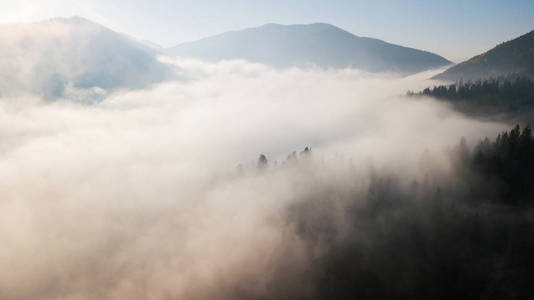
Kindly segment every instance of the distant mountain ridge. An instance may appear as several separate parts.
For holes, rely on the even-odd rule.
[[[441,56],[429,52],[392,44],[376,39],[358,36],[332,25],[324,23],[318,23],[303,25],[280,25],[271,23],[259,27],[227,32],[192,42],[185,43],[165,50],[166,54],[176,56],[196,58],[212,62],[228,59],[243,59],[282,68],[286,67],[315,65],[322,68],[355,68],[371,72],[396,72],[404,74],[410,74],[441,67],[452,63]]]
[[[81,101],[101,98],[111,91],[118,89],[136,89],[168,79],[174,74],[171,67],[157,60],[157,52],[132,38],[80,17],[56,18],[35,23],[17,24],[0,24],[0,56],[4,63],[0,64],[0,75],[3,79],[0,83],[0,96],[23,92],[27,92],[39,95],[46,99],[67,98]]]
[[[534,31],[530,32],[510,41],[501,44],[486,52],[450,68],[444,72],[435,76],[434,79],[453,81],[465,80],[463,81],[483,79],[513,74],[518,74],[530,77],[534,77]]]

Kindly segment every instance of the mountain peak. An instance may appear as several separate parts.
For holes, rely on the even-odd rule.
[[[77,16],[72,16],[70,17],[60,17],[52,18],[47,21],[52,22],[56,22],[70,24],[89,24],[101,27],[103,26],[83,17]]]
[[[442,57],[428,52],[391,44],[371,38],[361,38],[336,26],[326,23],[299,24],[287,25],[269,23],[258,27],[224,33],[192,42],[182,44],[165,51],[169,54],[179,56],[196,58],[208,61],[217,61],[229,59],[243,59],[282,68],[314,65],[323,68],[354,68],[372,72],[394,72],[404,74],[409,74],[444,66],[451,63]]]
[[[260,25],[260,29],[262,27],[322,27],[337,28],[339,29],[340,28],[336,26],[328,23],[316,22],[317,23],[299,24],[288,24],[288,25],[276,23],[267,23],[261,26]],[[249,29],[253,29],[255,28],[251,28]]]
[[[323,23],[317,22],[319,23],[299,24],[291,24],[287,25],[275,23],[268,23],[256,28],[249,28],[244,30],[255,30],[268,29],[289,30],[293,30],[314,31],[318,31],[331,30],[343,32],[347,32],[346,31],[334,25],[327,23]]]
[[[475,80],[506,75],[513,73],[530,76],[534,76],[534,31],[531,31],[521,36],[500,44],[489,50],[455,66],[436,76],[432,79],[448,80],[450,81],[467,80]]]
[[[108,92],[118,89],[133,89],[147,86],[173,76],[172,68],[158,60],[155,53],[142,44],[126,36],[81,17],[71,17],[69,18],[56,18],[34,23],[15,24],[5,28],[0,27],[0,33],[18,32],[16,35],[5,33],[0,41],[0,56],[7,61],[24,61],[29,73],[35,74],[35,80],[28,82],[19,81],[24,70],[8,65],[0,69],[0,76],[10,83],[9,88],[2,92],[13,92],[28,91],[40,94],[46,99],[77,97],[92,93],[82,93],[78,91],[91,91],[95,90]],[[20,38],[24,43],[17,42]],[[56,68],[49,66],[61,66]]]

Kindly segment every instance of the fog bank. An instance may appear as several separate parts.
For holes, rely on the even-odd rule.
[[[334,195],[362,195],[362,204],[371,180],[369,170],[382,170],[400,175],[407,181],[421,176],[421,154],[428,150],[437,169],[444,172],[453,167],[446,149],[464,136],[472,143],[485,136],[491,136],[506,127],[500,124],[471,120],[430,99],[408,99],[403,96],[407,90],[419,90],[428,85],[429,72],[401,79],[385,74],[368,74],[353,70],[277,70],[258,64],[236,61],[208,64],[197,61],[163,59],[179,71],[181,80],[166,82],[143,90],[114,92],[97,105],[83,105],[60,99],[51,104],[34,95],[4,97],[0,102],[0,235],[3,245],[0,252],[0,299],[205,299],[258,298],[271,295],[274,283],[283,290],[283,279],[297,278],[310,267],[310,259],[321,253],[323,242],[312,248],[291,220],[291,209],[311,197],[329,199]],[[313,159],[311,163],[282,166],[287,154],[312,146]],[[345,205],[328,201],[329,217],[340,231],[345,225]],[[314,290],[304,281],[296,281],[292,289],[299,289],[299,296],[314,297]],[[257,171],[256,162],[260,152],[267,156],[270,165],[263,171]],[[242,174],[235,168],[240,164],[244,166]]]

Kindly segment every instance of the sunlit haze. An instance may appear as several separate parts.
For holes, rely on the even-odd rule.
[[[34,21],[54,17],[82,16],[138,38],[148,40],[166,47],[231,30],[236,30],[271,23],[287,24],[325,22],[341,27],[357,35],[375,37],[394,43],[435,52],[455,62],[467,59],[497,44],[526,32],[534,27],[534,2],[525,0],[514,1],[492,0],[460,1],[421,1],[417,0],[399,1],[390,0],[373,2],[344,0],[334,1],[301,0],[291,1],[201,0],[197,1],[143,0],[115,0],[111,1],[97,0],[51,0],[37,1],[27,0],[15,1],[1,0],[0,22]]]
[[[0,6],[0,300],[185,300],[478,299],[534,299],[532,280],[534,276],[534,138],[530,124],[534,124],[534,3],[526,1],[349,1],[65,1],[19,1],[4,1]]]

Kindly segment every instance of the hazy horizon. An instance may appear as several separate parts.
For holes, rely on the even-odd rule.
[[[0,13],[0,23],[37,21],[49,18],[60,17],[81,16],[141,40],[148,40],[164,47],[169,47],[228,31],[260,26],[267,23],[292,24],[307,24],[319,22],[329,23],[344,29],[356,35],[381,39],[391,43],[434,52],[456,63],[472,57],[491,48],[500,43],[526,33],[534,29],[534,3],[527,1],[518,1],[510,2],[494,0],[490,1],[454,1],[423,3],[416,1],[387,1],[371,4],[361,1],[340,1],[329,3],[298,1],[282,4],[277,1],[261,2],[234,1],[231,5],[225,2],[215,1],[196,2],[159,0],[148,3],[143,1],[129,2],[127,6],[122,2],[110,2],[100,0],[71,2],[64,0],[44,1],[37,3],[25,0],[14,3],[2,3],[3,9]]]

